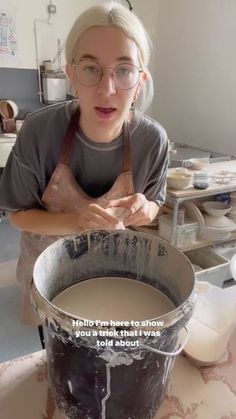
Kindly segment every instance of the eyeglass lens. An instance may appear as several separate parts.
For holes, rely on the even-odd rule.
[[[139,79],[139,68],[132,64],[127,63],[123,63],[114,67],[111,74],[116,87],[126,90],[130,89],[136,85]],[[101,80],[104,73],[104,69],[99,64],[92,61],[82,61],[75,66],[76,77],[79,83],[86,86],[94,86],[98,84]]]

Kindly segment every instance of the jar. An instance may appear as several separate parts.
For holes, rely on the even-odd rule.
[[[209,187],[210,183],[210,177],[208,173],[203,171],[199,171],[199,172],[194,173],[193,178],[193,187],[196,189],[205,189]]]
[[[44,60],[43,63],[44,69],[47,73],[47,71],[52,71],[52,64],[50,60]]]

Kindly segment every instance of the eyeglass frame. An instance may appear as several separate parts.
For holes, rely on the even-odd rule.
[[[103,67],[99,62],[90,60],[89,59],[85,60],[86,59],[79,61],[77,64],[73,63],[70,65],[73,67],[78,67],[79,64],[83,62],[90,62],[98,65],[101,69],[101,76],[99,81],[95,84],[90,85],[86,85],[78,80],[77,75],[76,76],[77,82],[86,87],[93,87],[99,85],[99,84],[102,80],[105,72],[103,71],[108,69],[112,70],[111,75],[112,80],[116,88],[123,90],[130,90],[134,88],[138,83],[140,77],[140,73],[143,73],[144,71],[142,67],[139,67],[134,64],[127,62],[123,62],[119,64],[118,64],[114,67]],[[114,71],[116,68],[122,65],[127,65],[127,64],[137,69],[139,73],[139,75],[137,81],[133,86],[126,89],[121,87],[117,86],[113,77]]]

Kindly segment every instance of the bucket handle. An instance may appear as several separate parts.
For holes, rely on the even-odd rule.
[[[140,347],[162,355],[169,356],[173,357],[179,355],[183,349],[185,345],[186,344],[189,337],[188,332],[188,331],[187,327],[184,327],[184,328],[186,332],[186,336],[182,344],[178,345],[178,348],[173,352],[168,352],[162,351],[158,349],[152,347],[144,344],[140,344]]]

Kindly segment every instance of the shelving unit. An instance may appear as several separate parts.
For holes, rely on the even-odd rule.
[[[196,249],[197,256],[201,256],[198,263],[204,268],[200,272],[196,272],[196,277],[200,280],[207,281],[217,286],[222,287],[225,280],[230,279],[229,259],[228,259],[223,256],[217,255],[211,247],[213,245],[233,241],[236,237],[236,229],[228,239],[213,241],[199,240],[190,245],[181,247],[176,245],[177,239],[176,231],[179,207],[183,203],[210,197],[220,194],[234,192],[236,191],[236,176],[230,183],[222,185],[222,184],[213,183],[210,187],[204,190],[196,190],[191,186],[182,190],[175,190],[167,189],[166,203],[173,209],[173,215],[171,221],[172,230],[171,231],[171,244],[177,247],[183,252],[187,252],[186,256],[188,257],[189,250],[191,255]],[[232,161],[212,163],[207,167],[207,172],[213,174],[223,170],[233,172],[236,174],[236,160],[230,160]],[[159,231],[149,227],[140,227],[134,229],[159,237]],[[194,256],[194,261],[191,262],[198,265]],[[176,170],[174,168],[169,170],[169,172]],[[203,248],[209,248],[206,252]],[[204,265],[200,263],[201,261]]]
[[[185,189],[180,190],[176,190],[168,189],[167,194],[166,202],[172,206],[173,208],[172,229],[171,244],[175,245],[176,241],[176,229],[179,207],[182,203],[212,196],[224,193],[228,193],[236,191],[236,176],[230,183],[226,184],[220,184],[214,183],[208,188],[204,190],[196,190],[191,186]],[[220,171],[225,170],[236,173],[236,160],[230,160],[232,161],[214,163],[207,165],[207,173],[214,174]],[[199,241],[188,247],[180,250],[190,250],[194,248],[198,248],[210,245],[217,242]],[[169,169],[170,173],[176,169]],[[235,237],[230,237],[227,241],[231,240]],[[196,171],[192,171],[193,173]],[[235,236],[236,239],[236,232]]]

